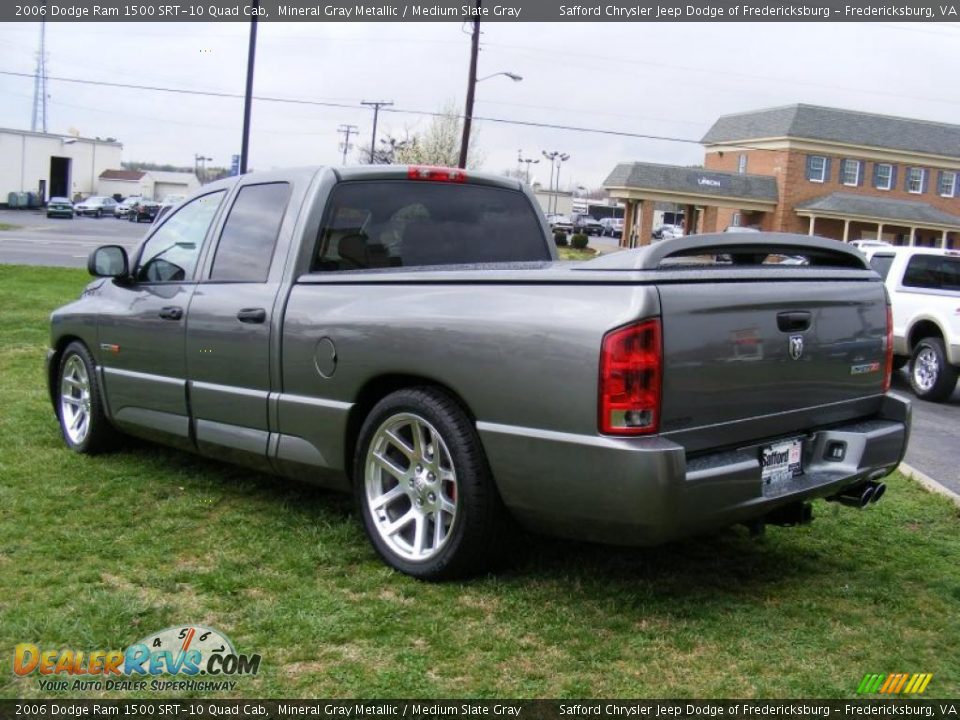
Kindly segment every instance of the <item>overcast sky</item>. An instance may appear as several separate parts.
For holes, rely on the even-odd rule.
[[[523,76],[522,83],[498,76],[478,84],[475,115],[699,140],[718,115],[801,102],[960,124],[960,24],[640,23],[484,23],[478,75],[509,71]],[[450,101],[462,110],[469,57],[469,37],[460,23],[267,23],[260,24],[254,95],[358,105],[361,100],[390,100],[397,109],[435,111]],[[103,23],[47,24],[48,73],[52,76],[243,94],[248,28],[245,24]],[[118,138],[124,145],[124,159],[190,165],[198,152],[214,159],[211,165],[229,165],[231,155],[241,150],[242,100],[49,81],[48,130]],[[598,187],[615,164],[626,159],[695,165],[703,159],[700,145],[482,122],[477,141],[484,157],[482,168],[495,173],[516,168],[518,150],[533,158],[550,149],[569,153],[560,185]],[[372,121],[369,109],[254,102],[250,163],[255,169],[340,162],[338,125],[346,123],[360,127],[360,142],[368,142]],[[0,23],[0,70],[33,73],[39,34],[39,23]],[[0,127],[30,129],[33,79],[0,75]],[[415,114],[383,113],[379,130],[399,134],[425,128],[430,119]],[[549,181],[546,161],[534,166],[532,180]]]

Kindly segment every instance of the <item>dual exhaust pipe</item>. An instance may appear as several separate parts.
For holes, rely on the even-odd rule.
[[[866,482],[847,488],[837,495],[827,498],[828,501],[837,502],[844,505],[861,509],[872,503],[876,503],[882,498],[886,491],[886,484],[867,480]]]

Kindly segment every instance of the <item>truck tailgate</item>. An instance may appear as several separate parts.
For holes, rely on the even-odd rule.
[[[876,282],[850,281],[816,282],[793,281],[785,282],[697,282],[660,285],[664,358],[661,431],[682,443],[690,451],[736,444],[870,415],[880,407],[885,371],[886,302],[882,286]]]

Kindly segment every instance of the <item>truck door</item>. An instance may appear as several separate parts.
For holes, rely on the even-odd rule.
[[[117,305],[114,310],[101,316],[99,331],[105,388],[113,420],[129,432],[159,439],[174,445],[192,447],[186,398],[185,330],[187,309],[195,286],[195,272],[205,239],[225,192],[221,190],[198,197],[180,208],[149,237],[135,262],[132,283],[110,285],[110,300]]]
[[[268,469],[267,446],[269,436],[268,397],[271,390],[271,340],[279,330],[279,311],[275,307],[283,272],[283,255],[293,228],[285,228],[282,248],[277,245],[291,193],[290,182],[269,182],[241,186],[205,263],[205,279],[197,285],[190,304],[187,325],[186,356],[190,404],[197,445],[201,452]]]

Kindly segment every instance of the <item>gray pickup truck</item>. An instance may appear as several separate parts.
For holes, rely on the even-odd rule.
[[[649,545],[734,524],[800,524],[810,519],[810,500],[823,497],[862,507],[885,490],[878,481],[901,461],[909,437],[910,403],[888,393],[891,361],[890,317],[883,284],[858,253],[836,242],[802,236],[730,233],[673,240],[580,263],[558,262],[547,224],[530,191],[515,181],[449,169],[380,167],[260,172],[207,185],[154,226],[130,259],[119,246],[102,246],[88,260],[94,279],[77,300],[53,312],[48,371],[50,395],[68,447],[86,454],[105,449],[120,431],[265,471],[352,492],[372,545],[388,564],[417,578],[436,579],[478,572],[510,551],[512,522],[550,534],[620,544]],[[804,257],[804,264],[777,264],[783,256]]]

